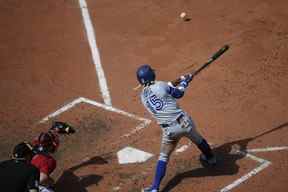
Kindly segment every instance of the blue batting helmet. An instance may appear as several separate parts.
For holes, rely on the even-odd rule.
[[[145,65],[140,66],[137,71],[137,78],[140,84],[143,85],[149,84],[155,80],[155,73],[153,69],[147,64],[143,64]]]

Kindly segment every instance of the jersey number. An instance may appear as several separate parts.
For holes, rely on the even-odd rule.
[[[164,107],[162,106],[164,105],[162,100],[156,97],[156,95],[153,95],[149,97],[149,100],[152,105],[153,105],[156,110],[160,110]]]

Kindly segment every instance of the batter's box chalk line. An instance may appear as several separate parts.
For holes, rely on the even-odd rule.
[[[81,103],[92,105],[92,106],[104,109],[104,110],[120,114],[132,119],[134,119],[140,121],[141,123],[139,124],[133,129],[129,132],[121,136],[120,138],[127,137],[129,137],[137,132],[142,129],[148,126],[151,122],[151,120],[132,114],[127,112],[105,104],[99,103],[93,100],[81,97],[78,98],[67,104],[66,104],[54,112],[51,113],[38,122],[40,123],[44,123],[51,119],[52,119],[61,114],[69,110],[79,104],[83,104]]]
[[[230,184],[218,191],[222,192],[226,192],[230,191],[244,182],[250,178],[254,176],[265,169],[271,165],[273,163],[267,160],[263,159],[251,154],[251,153],[266,152],[272,152],[279,151],[288,150],[288,146],[278,146],[276,147],[257,148],[255,149],[248,149],[245,151],[236,151],[240,154],[257,162],[259,162],[258,163],[257,167],[253,169],[249,172],[238,179],[237,179]]]
[[[288,150],[288,146],[278,146],[274,147],[268,147],[262,148],[248,149],[245,151],[239,151],[241,150],[233,149],[235,150],[230,152],[239,154],[243,155],[246,158],[248,158],[257,162],[258,163],[257,167],[251,170],[251,171],[237,179],[230,184],[226,186],[219,190],[221,192],[226,192],[230,191],[249,179],[265,169],[266,168],[268,167],[273,163],[269,161],[264,159],[263,159],[251,154],[251,153],[270,152],[286,150]],[[188,144],[185,144],[181,146],[175,150],[176,154],[182,153],[188,149],[192,144],[191,142],[188,142]]]

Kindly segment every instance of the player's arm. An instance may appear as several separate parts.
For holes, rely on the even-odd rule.
[[[181,76],[181,80],[179,84],[176,86],[172,86],[174,85],[170,82],[167,84],[169,85],[168,90],[167,90],[169,94],[175,98],[179,99],[180,98],[184,96],[185,89],[187,88],[189,84],[193,77],[192,75],[188,75],[184,76]]]
[[[46,183],[49,179],[49,177],[46,173],[42,172],[40,172],[40,183],[42,184]]]
[[[55,184],[53,179],[50,177],[50,173],[51,173],[55,170],[56,166],[56,161],[53,159],[44,159],[42,163],[40,169],[40,184],[46,186],[51,186]]]
[[[45,186],[51,186],[55,184],[53,179],[47,174],[43,172],[40,172],[40,184],[41,184]]]

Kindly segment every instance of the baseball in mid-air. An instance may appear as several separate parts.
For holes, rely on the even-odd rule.
[[[185,19],[186,15],[187,15],[186,12],[181,12],[180,17],[181,19]]]

